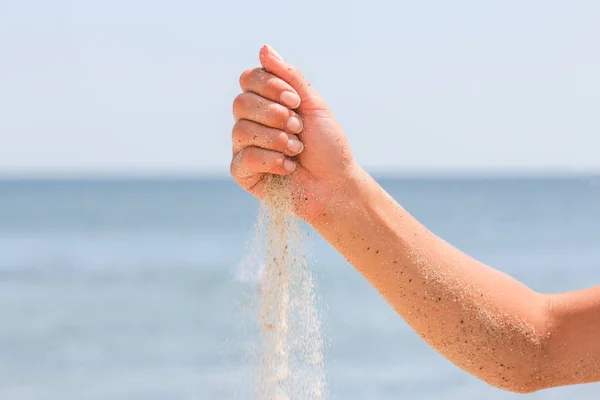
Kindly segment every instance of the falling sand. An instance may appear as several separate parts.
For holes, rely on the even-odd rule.
[[[264,268],[259,286],[260,293],[258,318],[260,325],[260,342],[257,349],[258,374],[256,387],[258,400],[319,400],[325,398],[325,381],[323,361],[323,342],[316,307],[316,296],[314,282],[302,245],[303,235],[292,209],[292,202],[290,182],[287,178],[278,176],[269,176],[267,183],[267,196],[260,209],[258,218],[257,231],[254,247],[260,249],[260,254],[264,259]]]

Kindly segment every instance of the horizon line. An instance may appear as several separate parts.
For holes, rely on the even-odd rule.
[[[418,169],[387,170],[375,168],[363,168],[376,179],[404,179],[408,180],[419,179],[545,179],[586,178],[600,178],[600,168],[487,168],[474,168]],[[160,181],[211,180],[216,181],[233,180],[228,173],[204,171],[149,171],[133,173],[122,171],[111,171],[63,172],[55,171],[43,173],[38,171],[0,172],[0,181],[145,181]]]

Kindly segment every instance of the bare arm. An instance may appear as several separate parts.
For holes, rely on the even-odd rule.
[[[296,214],[307,221],[355,267],[422,338],[457,366],[495,386],[517,392],[529,392],[545,388],[600,380],[600,287],[561,295],[545,295],[537,293],[510,277],[467,256],[430,232],[394,201],[372,178],[356,165],[346,137],[326,103],[296,68],[283,59],[271,47],[263,46],[260,51],[261,67],[245,71],[239,79],[243,93],[237,96],[233,104],[235,123],[232,134],[233,150],[231,173],[241,187],[263,200],[267,192],[265,174],[287,175],[290,181]]]
[[[546,296],[549,307],[549,316],[550,320],[548,333],[546,374],[549,378],[549,382],[544,387],[556,386],[581,383],[587,383],[600,381],[600,285],[589,289]]]
[[[430,232],[403,209],[364,171],[357,169],[353,183],[321,217],[311,223],[326,240],[330,243],[369,281],[408,324],[437,351],[462,369],[497,387],[517,392],[529,392],[545,388],[600,380],[600,287],[584,291],[557,295],[545,295],[537,293],[512,278],[469,257]]]

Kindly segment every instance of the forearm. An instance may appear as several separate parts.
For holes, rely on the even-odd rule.
[[[431,233],[407,213],[352,161],[350,146],[341,128],[325,102],[294,66],[286,62],[271,47],[263,46],[260,52],[261,67],[245,71],[239,79],[243,91],[233,102],[235,124],[232,132],[233,154],[230,172],[241,187],[262,200],[267,200],[269,193],[267,174],[288,176],[291,184],[294,212],[312,225],[360,271],[416,332],[447,358],[462,368],[494,385],[515,391],[528,391],[571,383],[600,381],[600,346],[597,339],[600,335],[600,289],[549,296],[537,294],[513,279],[470,258]],[[295,141],[298,136],[304,145]]]
[[[551,334],[548,346],[548,355],[547,359],[548,373],[556,386],[561,385],[596,382],[600,379],[600,347],[597,342],[600,335],[600,286],[595,286],[587,289],[553,295],[549,295],[551,322]]]
[[[546,350],[547,310],[545,296],[536,293],[512,278],[474,260],[436,236],[420,224],[363,171],[359,169],[350,186],[318,220],[310,221],[312,226],[331,244],[365,277],[416,332],[441,354],[461,368],[496,386],[517,391],[537,390],[541,372],[540,367]]]

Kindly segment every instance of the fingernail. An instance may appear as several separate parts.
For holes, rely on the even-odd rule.
[[[280,101],[286,106],[292,109],[293,109],[297,108],[300,104],[300,99],[298,95],[294,93],[287,91],[283,91],[280,96]]]
[[[287,144],[287,148],[291,153],[296,154],[301,152],[303,148],[303,144],[299,141],[294,139],[289,139]]]
[[[293,116],[288,119],[287,124],[287,128],[293,133],[299,133],[302,129],[302,123],[297,117]]]
[[[295,169],[296,165],[294,162],[288,159],[287,158],[284,162],[284,168],[287,172],[291,172]]]
[[[283,59],[271,46],[267,45],[266,45],[268,52],[276,58],[282,61],[283,61]]]

